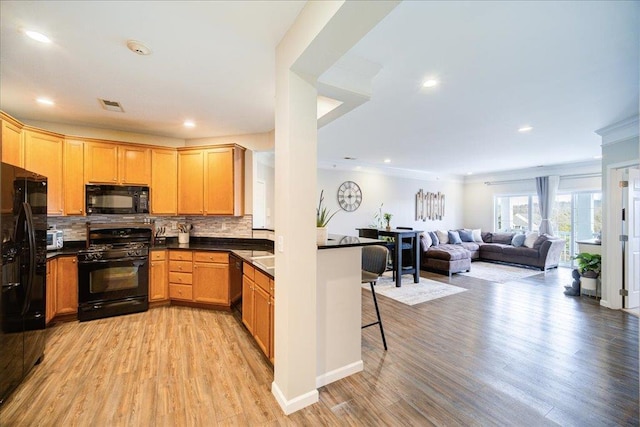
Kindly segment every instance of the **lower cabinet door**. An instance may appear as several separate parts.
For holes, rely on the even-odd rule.
[[[254,324],[254,290],[255,285],[251,279],[250,279],[245,275],[243,276],[242,297],[242,319],[243,323],[247,328],[253,336]]]
[[[268,358],[270,354],[271,317],[270,302],[270,295],[258,286],[255,286],[254,291],[254,328],[253,335],[258,345]]]
[[[194,301],[199,302],[225,305],[229,305],[229,277],[228,264],[206,263],[194,263],[193,274],[193,295]]]

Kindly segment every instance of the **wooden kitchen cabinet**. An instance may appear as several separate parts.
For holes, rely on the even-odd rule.
[[[177,152],[173,149],[152,149],[151,154],[151,180],[150,195],[151,201],[150,205],[152,214],[159,215],[175,215],[177,212]]]
[[[247,274],[243,274],[243,282],[242,305],[242,321],[243,323],[253,337],[254,325],[254,290],[255,284],[251,278]],[[246,272],[249,265],[245,263],[244,268]]]
[[[151,149],[146,147],[140,147],[132,145],[121,145],[107,142],[87,141],[85,147],[85,181],[89,183],[101,183],[117,185],[149,185],[151,178]]]
[[[0,112],[0,117],[2,124],[1,136],[2,138],[2,162],[10,164],[19,167],[24,167],[24,142],[22,132],[23,125],[12,118]]]
[[[275,321],[275,282],[272,280],[270,280],[270,346],[269,359],[273,365],[275,358],[275,347],[274,343],[275,339],[274,329]]]
[[[116,144],[108,143],[103,143],[92,141],[85,144],[85,181],[88,183],[107,183],[115,185],[118,181],[118,149]]]
[[[149,185],[151,181],[151,148],[132,146],[118,146],[119,164],[119,184],[126,185]]]
[[[229,261],[227,253],[205,252],[194,252],[193,277],[193,297],[195,302],[199,302],[213,304],[230,306],[229,281]]]
[[[229,215],[240,216],[244,214],[244,148],[235,145],[218,147],[178,149],[178,214],[217,215]]]
[[[204,154],[203,150],[190,150],[178,152],[178,180],[177,184],[178,188],[177,193],[178,214],[202,215],[204,212],[204,202],[203,198],[204,190]]]
[[[46,262],[46,292],[45,315],[45,323],[48,324],[55,317],[56,311],[56,299],[57,277],[57,259],[51,259]]]
[[[193,281],[192,268],[192,261],[193,257],[191,251],[169,251],[169,296],[171,300],[193,301],[193,290],[192,285]]]
[[[256,342],[266,356],[273,362],[273,319],[274,315],[273,311],[274,299],[271,293],[273,281],[265,274],[257,270],[246,262],[243,267],[242,319],[243,323],[254,338]]]
[[[150,255],[151,263],[150,261],[149,296],[149,302],[161,301],[165,301],[169,299],[168,265],[167,252],[166,250],[152,250]]]
[[[56,315],[77,314],[78,304],[78,268],[76,256],[63,256],[57,258],[56,293],[56,307],[55,311]]]
[[[85,207],[84,165],[84,140],[65,139],[64,143],[63,176],[64,215],[83,215]]]
[[[38,173],[47,177],[47,211],[48,215],[63,215],[63,150],[64,140],[62,135],[24,128],[25,156],[25,169]]]

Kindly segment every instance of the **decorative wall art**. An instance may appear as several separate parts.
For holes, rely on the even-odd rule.
[[[416,195],[416,220],[420,220],[424,221],[429,220],[442,220],[445,213],[445,194],[438,192],[439,193],[424,192],[421,188]]]

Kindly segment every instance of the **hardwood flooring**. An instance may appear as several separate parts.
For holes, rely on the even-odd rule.
[[[121,426],[308,425],[473,425],[561,425],[566,426],[639,425],[638,318],[625,312],[605,309],[593,298],[564,296],[562,287],[571,283],[570,270],[559,269],[502,285],[457,275],[451,278],[424,272],[423,276],[470,289],[461,293],[410,307],[384,297],[378,297],[390,351],[384,352],[378,328],[363,329],[364,371],[319,389],[320,403],[284,417],[271,394],[272,368],[237,319],[237,314],[174,306],[156,308],[144,313],[82,323],[74,322],[58,324],[49,329],[45,358],[0,410],[0,426]],[[363,290],[363,324],[375,316],[370,293]]]

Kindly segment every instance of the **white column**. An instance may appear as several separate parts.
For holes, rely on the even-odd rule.
[[[275,357],[273,393],[285,413],[290,413],[316,402],[319,398],[316,388],[317,326],[316,292],[317,252],[315,223],[317,163],[316,79],[321,75],[397,5],[400,1],[309,1],[276,49],[275,191],[275,248],[276,260]]]

